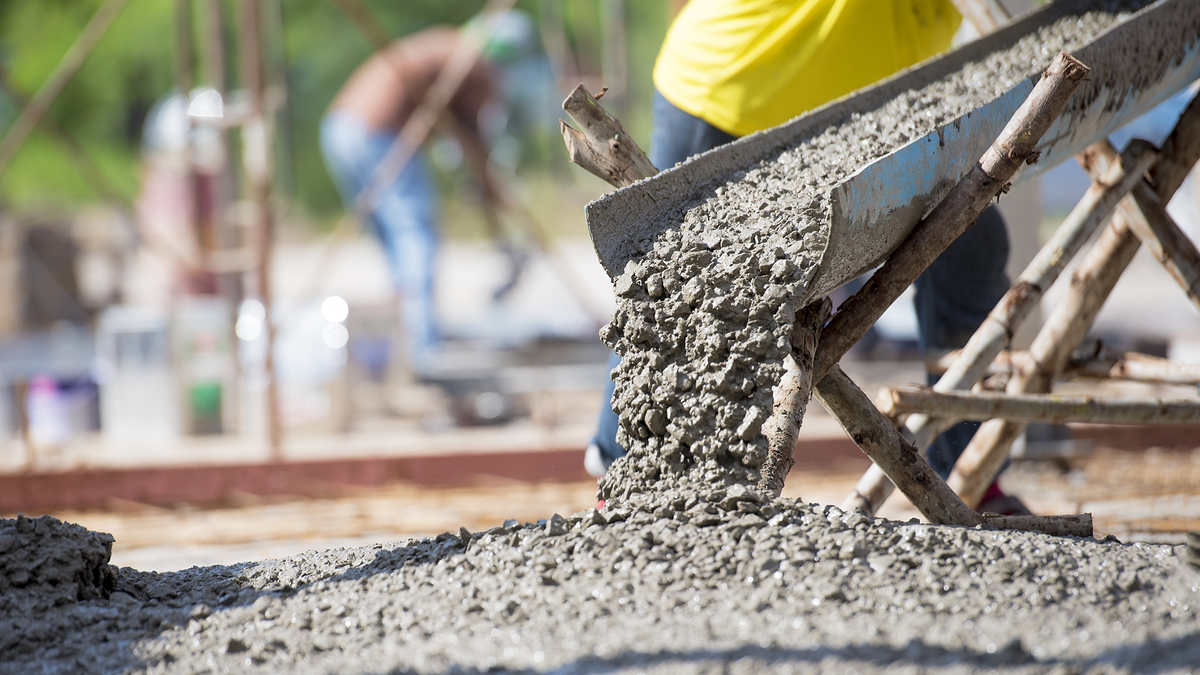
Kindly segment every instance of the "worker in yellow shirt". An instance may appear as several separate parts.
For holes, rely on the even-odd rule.
[[[691,0],[675,18],[660,50],[653,72],[655,91],[650,159],[660,170],[743,135],[770,128],[946,50],[962,19],[950,0]],[[925,350],[945,350],[961,347],[1007,289],[1008,237],[998,210],[991,207],[916,282],[916,308],[920,341]],[[589,471],[600,476],[624,451],[616,442],[617,418],[611,409],[612,383],[608,385],[598,427],[584,460]],[[963,422],[939,437],[929,449],[930,464],[945,478],[979,424]],[[980,508],[1001,512],[1020,512],[1024,507],[993,484]]]

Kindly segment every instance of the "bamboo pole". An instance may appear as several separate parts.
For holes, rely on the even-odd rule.
[[[128,0],[109,0],[100,7],[68,50],[45,83],[21,113],[0,142],[0,174],[1,176],[25,141],[46,113],[53,102],[79,70],[125,5]]]
[[[1131,196],[1122,202],[1110,226],[1103,233],[1072,277],[1068,291],[1030,347],[1031,369],[1017,373],[1006,389],[1012,394],[1048,391],[1056,374],[1062,371],[1071,353],[1091,325],[1102,304],[1138,250],[1140,242],[1129,222],[1143,218]],[[970,504],[976,504],[1006,458],[1011,444],[1024,429],[1023,423],[991,419],[982,425],[959,459],[950,477],[950,485]],[[1149,173],[1156,196],[1163,201],[1169,200],[1200,156],[1200,96],[1189,103],[1161,150],[1161,156]],[[1102,142],[1091,146],[1080,161],[1093,176],[1103,172],[1117,156],[1110,143]]]
[[[1200,402],[1190,400],[1126,399],[1107,400],[1090,396],[1068,396],[1039,394],[977,393],[960,391],[940,392],[922,387],[883,388],[878,399],[880,410],[891,417],[919,412],[959,420],[986,420],[996,418],[1025,421],[1038,421],[1058,423],[1137,424],[1187,424],[1200,423]]]

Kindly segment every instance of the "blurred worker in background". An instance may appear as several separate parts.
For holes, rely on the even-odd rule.
[[[481,53],[444,109],[436,112],[440,126],[452,134],[488,208],[496,204],[501,194],[488,167],[490,141],[508,117],[502,68],[519,62],[536,51],[536,37],[529,17],[511,10],[470,23],[464,28],[432,27],[397,40],[356,68],[334,99],[321,125],[320,140],[326,163],[348,208],[353,208],[358,198],[376,179],[377,170],[415,111],[422,105],[442,70],[466,47],[464,40],[476,41]],[[429,366],[440,337],[434,299],[434,273],[439,244],[437,190],[424,151],[416,147],[407,163],[372,202],[368,226],[383,248],[401,311],[409,368],[419,374]]]
[[[675,18],[660,49],[653,73],[655,88],[650,158],[655,167],[666,169],[687,158],[759,130],[770,128],[948,49],[962,19],[950,0],[813,0],[801,3],[790,0],[690,0]],[[997,209],[991,206],[916,282],[916,309],[921,348],[935,352],[962,347],[1010,285],[1005,272],[1009,248],[1006,227]],[[589,471],[599,476],[625,451],[616,443],[617,419],[611,408],[613,385],[608,383],[596,433],[584,460]],[[934,469],[945,478],[979,425],[962,422],[933,442],[927,454]],[[980,509],[1015,513],[1025,508],[993,485]]]

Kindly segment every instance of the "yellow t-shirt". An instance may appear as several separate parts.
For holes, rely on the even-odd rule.
[[[776,125],[947,49],[962,18],[949,0],[691,0],[681,11],[668,31],[654,67],[653,78],[658,91],[675,106],[733,135],[740,136]]]

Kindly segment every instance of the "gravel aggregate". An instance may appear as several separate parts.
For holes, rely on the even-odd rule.
[[[662,503],[631,499],[629,505],[522,524],[511,521],[483,532],[460,531],[394,545],[332,550],[275,561],[152,574],[121,567],[107,597],[33,606],[0,617],[0,673],[144,670],[151,672],[541,671],[562,672],[706,672],[931,670],[962,673],[997,669],[1016,672],[1191,672],[1200,662],[1200,575],[1169,547],[893,522],[792,500],[761,501],[754,492],[736,485],[724,490],[676,495]]]

